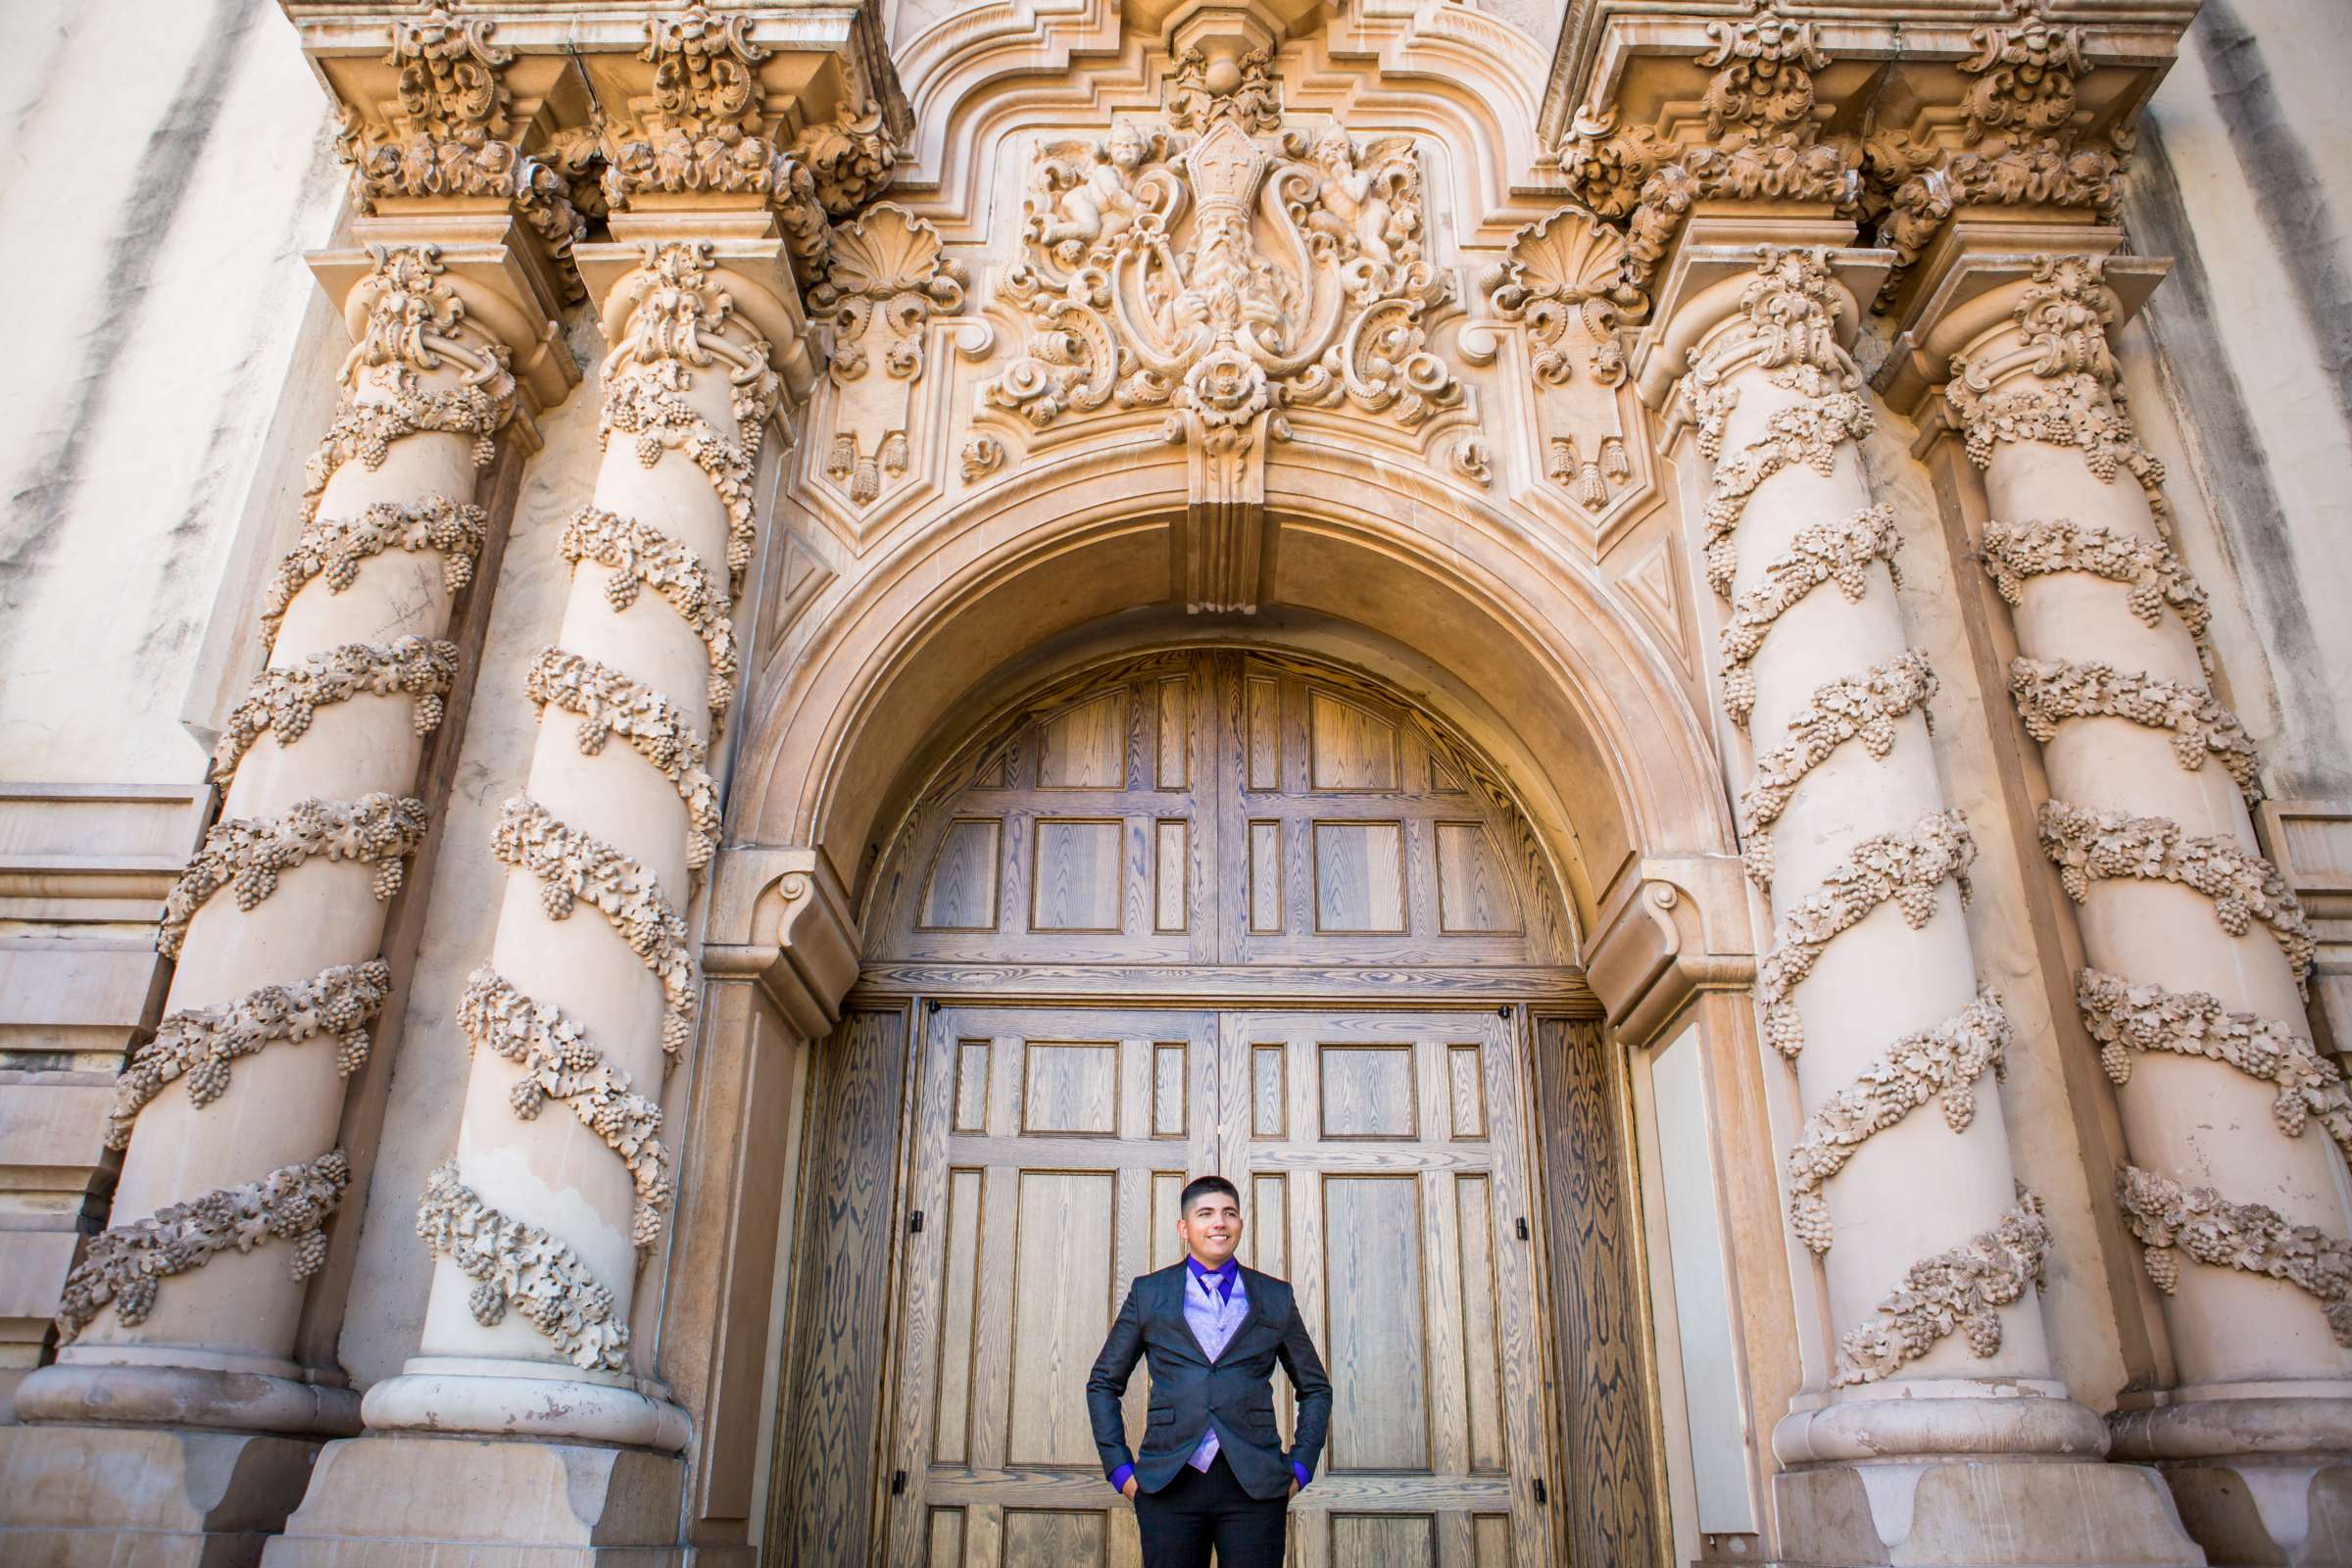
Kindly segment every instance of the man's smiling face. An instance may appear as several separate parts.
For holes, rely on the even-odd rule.
[[[1243,1219],[1236,1200],[1228,1194],[1210,1192],[1200,1195],[1178,1219],[1177,1230],[1190,1254],[1207,1268],[1218,1268],[1234,1256],[1243,1233]]]

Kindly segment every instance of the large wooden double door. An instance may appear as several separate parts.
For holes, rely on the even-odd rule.
[[[1105,1486],[1085,1410],[1084,1382],[1132,1277],[1177,1260],[1177,1194],[1192,1175],[1219,1171],[1244,1193],[1244,1261],[1291,1281],[1336,1388],[1322,1473],[1292,1504],[1292,1562],[1311,1568],[1530,1568],[1552,1560],[1540,1483],[1550,1476],[1517,1021],[1495,1009],[1318,1011],[942,1006],[922,1019],[891,1423],[884,1560],[942,1568],[1088,1568],[1140,1561],[1134,1510]],[[1141,1440],[1149,1375],[1140,1365],[1126,1397],[1130,1443]],[[1296,1418],[1286,1379],[1276,1373],[1278,1417],[1287,1443]]]

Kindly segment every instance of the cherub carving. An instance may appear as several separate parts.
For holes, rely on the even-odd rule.
[[[1316,204],[1304,219],[1310,231],[1331,237],[1343,259],[1361,257],[1382,268],[1398,262],[1398,249],[1410,240],[1418,224],[1418,213],[1410,201],[1410,171],[1398,167],[1399,156],[1410,159],[1409,145],[1395,137],[1371,146],[1361,167],[1353,141],[1336,125],[1325,128],[1313,141],[1309,155],[1321,177]]]
[[[1137,172],[1152,150],[1152,143],[1129,122],[1115,122],[1107,142],[1074,143],[1051,149],[1039,163],[1029,201],[1028,233],[1064,268],[1075,268],[1090,251],[1107,248],[1132,226],[1148,205],[1135,184]],[[1079,153],[1084,161],[1066,154]]]

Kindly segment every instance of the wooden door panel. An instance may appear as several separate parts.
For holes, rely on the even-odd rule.
[[[906,1238],[892,1466],[906,1482],[889,1500],[886,1562],[955,1562],[969,1568],[1059,1568],[1140,1561],[1131,1510],[1104,1486],[1084,1403],[1084,1383],[1131,1278],[1175,1258],[1175,1209],[1184,1181],[1213,1160],[1218,1063],[1213,1014],[1133,1009],[949,1007],[930,1014],[916,1069],[914,1153]],[[1131,1441],[1141,1439],[1148,1384],[1139,1373],[1125,1400]]]
[[[1083,1383],[1130,1277],[1177,1260],[1176,1203],[1188,1176],[1213,1168],[1234,1177],[1245,1198],[1244,1260],[1290,1281],[1335,1381],[1333,1427],[1322,1472],[1293,1510],[1294,1561],[1310,1568],[1364,1561],[1390,1568],[1469,1568],[1546,1561],[1531,1481],[1544,1471],[1531,1243],[1518,1232],[1527,1198],[1516,1037],[1494,1013],[1189,1012],[1126,1009],[970,1007],[931,1014],[918,1067],[911,1204],[927,1221],[908,1233],[896,1449],[907,1485],[890,1503],[891,1560],[993,1568],[1061,1568],[1139,1561],[1133,1512],[1103,1486],[1084,1408]],[[1149,1379],[1139,1369],[1126,1398],[1130,1442],[1140,1439]],[[1296,1431],[1296,1398],[1278,1377],[1276,1412],[1287,1442]]]
[[[1227,1105],[1220,1150],[1228,1173],[1243,1173],[1257,1257],[1281,1256],[1335,1382],[1333,1423],[1323,1472],[1295,1506],[1298,1563],[1317,1568],[1357,1561],[1464,1568],[1547,1561],[1545,1519],[1533,1503],[1533,1481],[1547,1470],[1531,1237],[1520,1230],[1529,1209],[1517,1036],[1494,1013],[1226,1013],[1221,1033]],[[1289,1399],[1277,1400],[1285,1436],[1296,1428]]]

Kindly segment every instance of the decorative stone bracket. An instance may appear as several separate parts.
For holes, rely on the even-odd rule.
[[[840,1019],[839,1005],[858,974],[858,935],[848,893],[821,850],[754,846],[722,851],[716,862],[702,956],[708,976],[755,981],[795,1032],[807,1039],[822,1039]]]
[[[1709,991],[1742,992],[1752,987],[1756,963],[1741,863],[1736,856],[1698,856],[1645,858],[1619,878],[1623,891],[1603,910],[1590,954],[1589,981],[1602,1002],[1617,1038],[1630,1049],[1645,1045],[1697,994]]]

